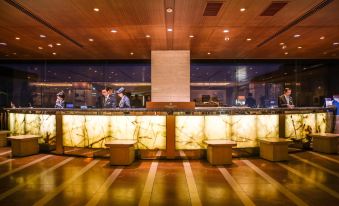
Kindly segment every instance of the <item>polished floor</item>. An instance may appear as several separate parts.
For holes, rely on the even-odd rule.
[[[290,154],[290,161],[281,163],[274,163],[257,158],[235,158],[230,166],[215,167],[210,165],[204,160],[175,160],[171,161],[165,160],[147,160],[137,161],[130,166],[122,167],[115,167],[109,166],[108,159],[98,159],[42,154],[20,158],[12,158],[10,148],[0,148],[0,206],[21,205],[56,205],[60,206],[69,205],[169,205],[173,206],[182,205],[282,205],[286,206],[293,205],[339,205],[339,155],[328,155],[309,152],[301,152]]]

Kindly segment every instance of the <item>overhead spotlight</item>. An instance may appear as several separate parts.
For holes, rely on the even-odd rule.
[[[225,41],[229,41],[231,39],[229,37],[225,37]]]
[[[230,31],[228,29],[224,29],[223,31],[224,33],[228,33]]]
[[[16,40],[20,40],[20,37],[15,37]]]
[[[189,35],[190,38],[194,38],[194,35]]]
[[[52,44],[48,44],[48,47],[53,48],[53,45]]]
[[[302,49],[302,47],[300,46],[296,47],[299,49]]]
[[[206,54],[211,55],[211,53],[209,52]]]
[[[245,12],[246,10],[246,8],[240,8],[240,12]]]
[[[173,9],[171,8],[167,8],[166,11],[168,13],[172,13],[173,11]]]
[[[168,28],[167,30],[168,32],[172,32],[174,30],[172,28]]]
[[[147,34],[145,37],[148,38],[152,37],[151,36]]]
[[[281,41],[280,45],[284,45],[283,41],[282,43]]]
[[[56,55],[56,53],[54,52],[51,54]]]
[[[117,30],[113,29],[110,31],[113,33],[117,33]]]
[[[93,42],[95,40],[91,38],[87,39],[91,42]]]
[[[39,45],[38,49],[41,50],[44,48],[40,46]]]
[[[247,38],[246,41],[251,41],[252,39],[251,38]]]
[[[296,35],[295,33],[294,38],[298,38],[302,35],[297,34]]]
[[[288,52],[283,53],[286,55],[288,55]]]
[[[320,40],[324,40],[325,38],[325,36],[321,36],[320,39]]]
[[[61,43],[56,43],[57,46],[61,46]]]
[[[95,8],[93,9],[95,12],[99,12],[100,11],[99,8]]]
[[[46,35],[40,34],[40,38],[46,38]]]
[[[133,56],[135,54],[132,52],[130,52],[130,55]]]

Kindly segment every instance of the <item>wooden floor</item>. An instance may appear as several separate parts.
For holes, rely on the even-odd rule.
[[[173,206],[182,205],[282,205],[286,206],[293,205],[339,205],[339,155],[328,155],[309,152],[302,152],[290,154],[290,161],[282,163],[274,163],[257,158],[234,159],[232,166],[218,167],[211,166],[204,160],[146,160],[138,161],[127,167],[115,167],[109,166],[108,159],[98,159],[41,154],[22,158],[11,158],[10,148],[0,148],[0,206],[21,205],[56,205],[60,206],[69,205],[169,205]]]

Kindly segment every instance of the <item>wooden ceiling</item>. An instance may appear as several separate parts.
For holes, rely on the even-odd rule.
[[[181,50],[191,50],[191,59],[316,59],[338,59],[339,53],[339,45],[333,43],[339,42],[339,1],[313,0],[288,0],[286,5],[273,16],[263,16],[259,15],[273,2],[269,0],[237,0],[211,1],[223,3],[217,16],[203,16],[208,1],[204,0],[47,0],[5,0],[0,2],[0,59],[150,59],[151,50],[164,50],[168,49]],[[167,8],[173,8],[173,13],[165,12]],[[299,34],[300,38],[295,38],[294,34]],[[287,48],[282,49],[282,42]],[[172,33],[166,30],[172,28]],[[118,32],[112,33],[112,28]],[[229,33],[223,33],[226,28]],[[244,13],[239,10],[245,8]],[[195,35],[191,39],[188,35]],[[98,8],[98,13],[93,9]],[[46,39],[39,36],[45,35]]]

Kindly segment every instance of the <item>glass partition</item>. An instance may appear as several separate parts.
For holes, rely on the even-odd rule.
[[[239,106],[262,107],[277,107],[277,97],[282,94],[284,88],[288,87],[292,89],[292,96],[297,106],[322,106],[325,98],[339,93],[339,84],[337,80],[339,73],[339,61],[313,60],[230,60],[226,61],[214,60],[191,60],[191,101],[195,101],[198,106]],[[64,91],[66,95],[66,103],[75,107],[85,106],[90,107],[99,107],[100,102],[101,90],[108,86],[114,89],[125,87],[134,107],[144,107],[146,101],[151,101],[151,61],[135,61],[131,62],[125,61],[0,61],[0,68],[0,107],[10,106],[11,102],[18,107],[32,106],[37,107],[54,107],[56,95],[59,91]]]

